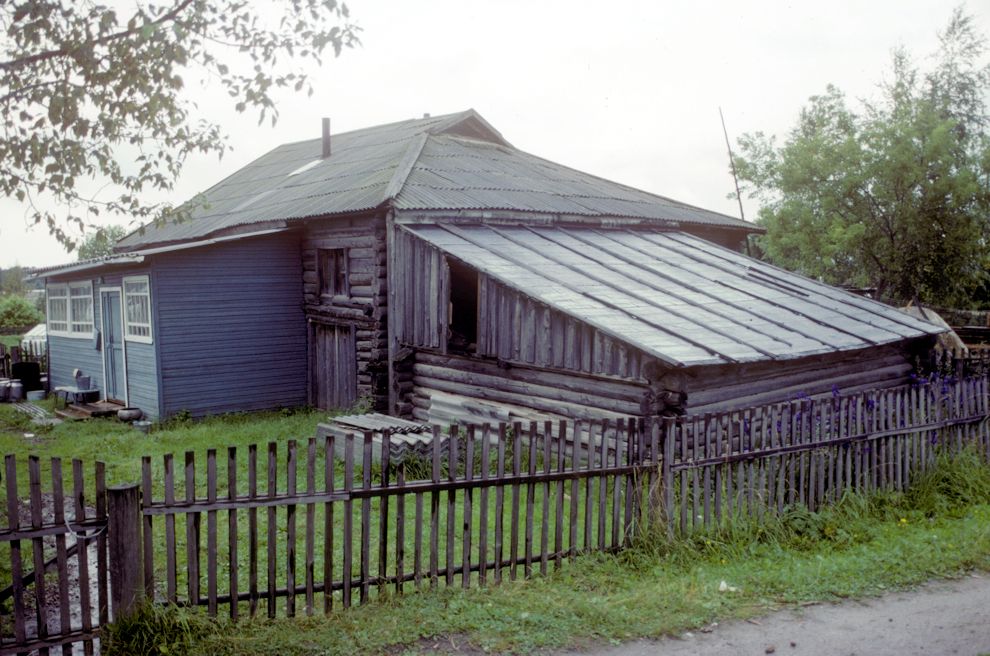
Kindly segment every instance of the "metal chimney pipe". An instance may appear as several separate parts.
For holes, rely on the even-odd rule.
[[[322,118],[322,158],[325,159],[331,156],[331,152],[330,120],[331,118]]]

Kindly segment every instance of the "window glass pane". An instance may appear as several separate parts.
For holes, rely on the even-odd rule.
[[[91,283],[69,284],[69,314],[70,332],[84,334],[93,332],[93,308],[92,287]]]
[[[136,337],[150,339],[151,335],[150,286],[147,277],[124,279],[125,333],[126,337]]]

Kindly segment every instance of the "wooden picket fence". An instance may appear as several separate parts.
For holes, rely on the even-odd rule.
[[[743,517],[759,520],[799,503],[815,510],[851,491],[902,489],[942,451],[976,447],[990,460],[988,381],[983,377],[962,380],[936,379],[902,388],[788,403],[697,417],[437,427],[426,454],[389,448],[399,436],[366,434],[294,441],[143,459],[141,483],[107,489],[102,467],[98,464],[95,519],[66,519],[57,501],[52,520],[42,514],[40,461],[28,459],[31,529],[19,524],[15,457],[7,458],[8,527],[0,527],[0,542],[10,543],[14,618],[0,616],[0,654],[91,638],[98,626],[143,598],[203,608],[211,615],[228,614],[231,618],[326,613],[377,598],[422,588],[483,586],[549,571],[582,553],[620,550],[638,535],[681,535],[710,530]],[[80,584],[65,573],[69,532],[104,528],[109,528],[75,553],[99,553],[99,587],[83,610],[89,624],[62,622],[64,604],[81,602]],[[41,590],[45,578],[24,574],[20,542],[30,540],[35,572],[55,561],[56,585]],[[82,492],[81,463],[73,463],[74,517],[94,517]],[[55,499],[61,499],[61,465],[50,463]],[[37,622],[25,622],[32,601]]]
[[[20,476],[17,456],[7,454],[5,461],[6,524],[0,527],[0,542],[9,545],[9,560],[0,563],[0,609],[0,654],[11,654],[34,650],[47,655],[49,648],[61,646],[64,655],[72,653],[72,643],[82,642],[84,654],[93,654],[98,628],[109,620],[109,574],[107,540],[107,493],[105,464],[96,462],[92,477],[87,479],[83,461],[72,460],[71,473],[64,471],[61,458],[50,458],[43,473],[41,460],[33,455],[27,458],[27,476]]]

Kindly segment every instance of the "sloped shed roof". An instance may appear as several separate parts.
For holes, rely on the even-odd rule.
[[[142,228],[118,242],[118,250],[133,250],[151,245],[202,239],[220,231],[258,223],[353,213],[377,208],[390,201],[398,210],[498,210],[601,217],[633,217],[669,224],[683,223],[719,226],[754,231],[759,229],[747,222],[589,175],[517,150],[477,113],[471,110],[455,114],[406,121],[333,135],[331,157],[322,160],[322,139],[317,139],[281,145],[205,191],[188,221]]]
[[[941,333],[941,328],[885,305],[768,265],[682,232],[583,228],[436,224],[404,227],[420,238],[504,284],[675,366],[693,366],[789,359],[856,349]]]

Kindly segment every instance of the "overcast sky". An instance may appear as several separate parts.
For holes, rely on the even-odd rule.
[[[319,137],[321,116],[330,116],[334,133],[424,115],[476,109],[517,148],[580,170],[738,217],[738,205],[725,197],[733,189],[717,107],[723,108],[730,137],[757,130],[782,135],[793,126],[800,108],[829,83],[837,84],[852,99],[870,96],[889,68],[891,49],[903,44],[920,59],[937,48],[936,31],[947,23],[953,4],[924,0],[878,0],[814,2],[688,2],[621,0],[599,3],[552,0],[354,0],[348,4],[354,21],[363,28],[362,45],[329,62],[316,75],[314,97],[283,96],[278,126],[258,126],[255,118],[236,114],[223,97],[210,98],[210,90],[195,90],[205,116],[224,125],[234,149],[220,161],[205,157],[191,161],[176,188],[174,201],[186,200],[280,143]],[[42,228],[28,229],[21,205],[0,199],[0,267],[49,265],[74,259]],[[990,2],[966,4],[985,34],[990,35]],[[756,215],[756,205],[746,203],[747,219]]]

